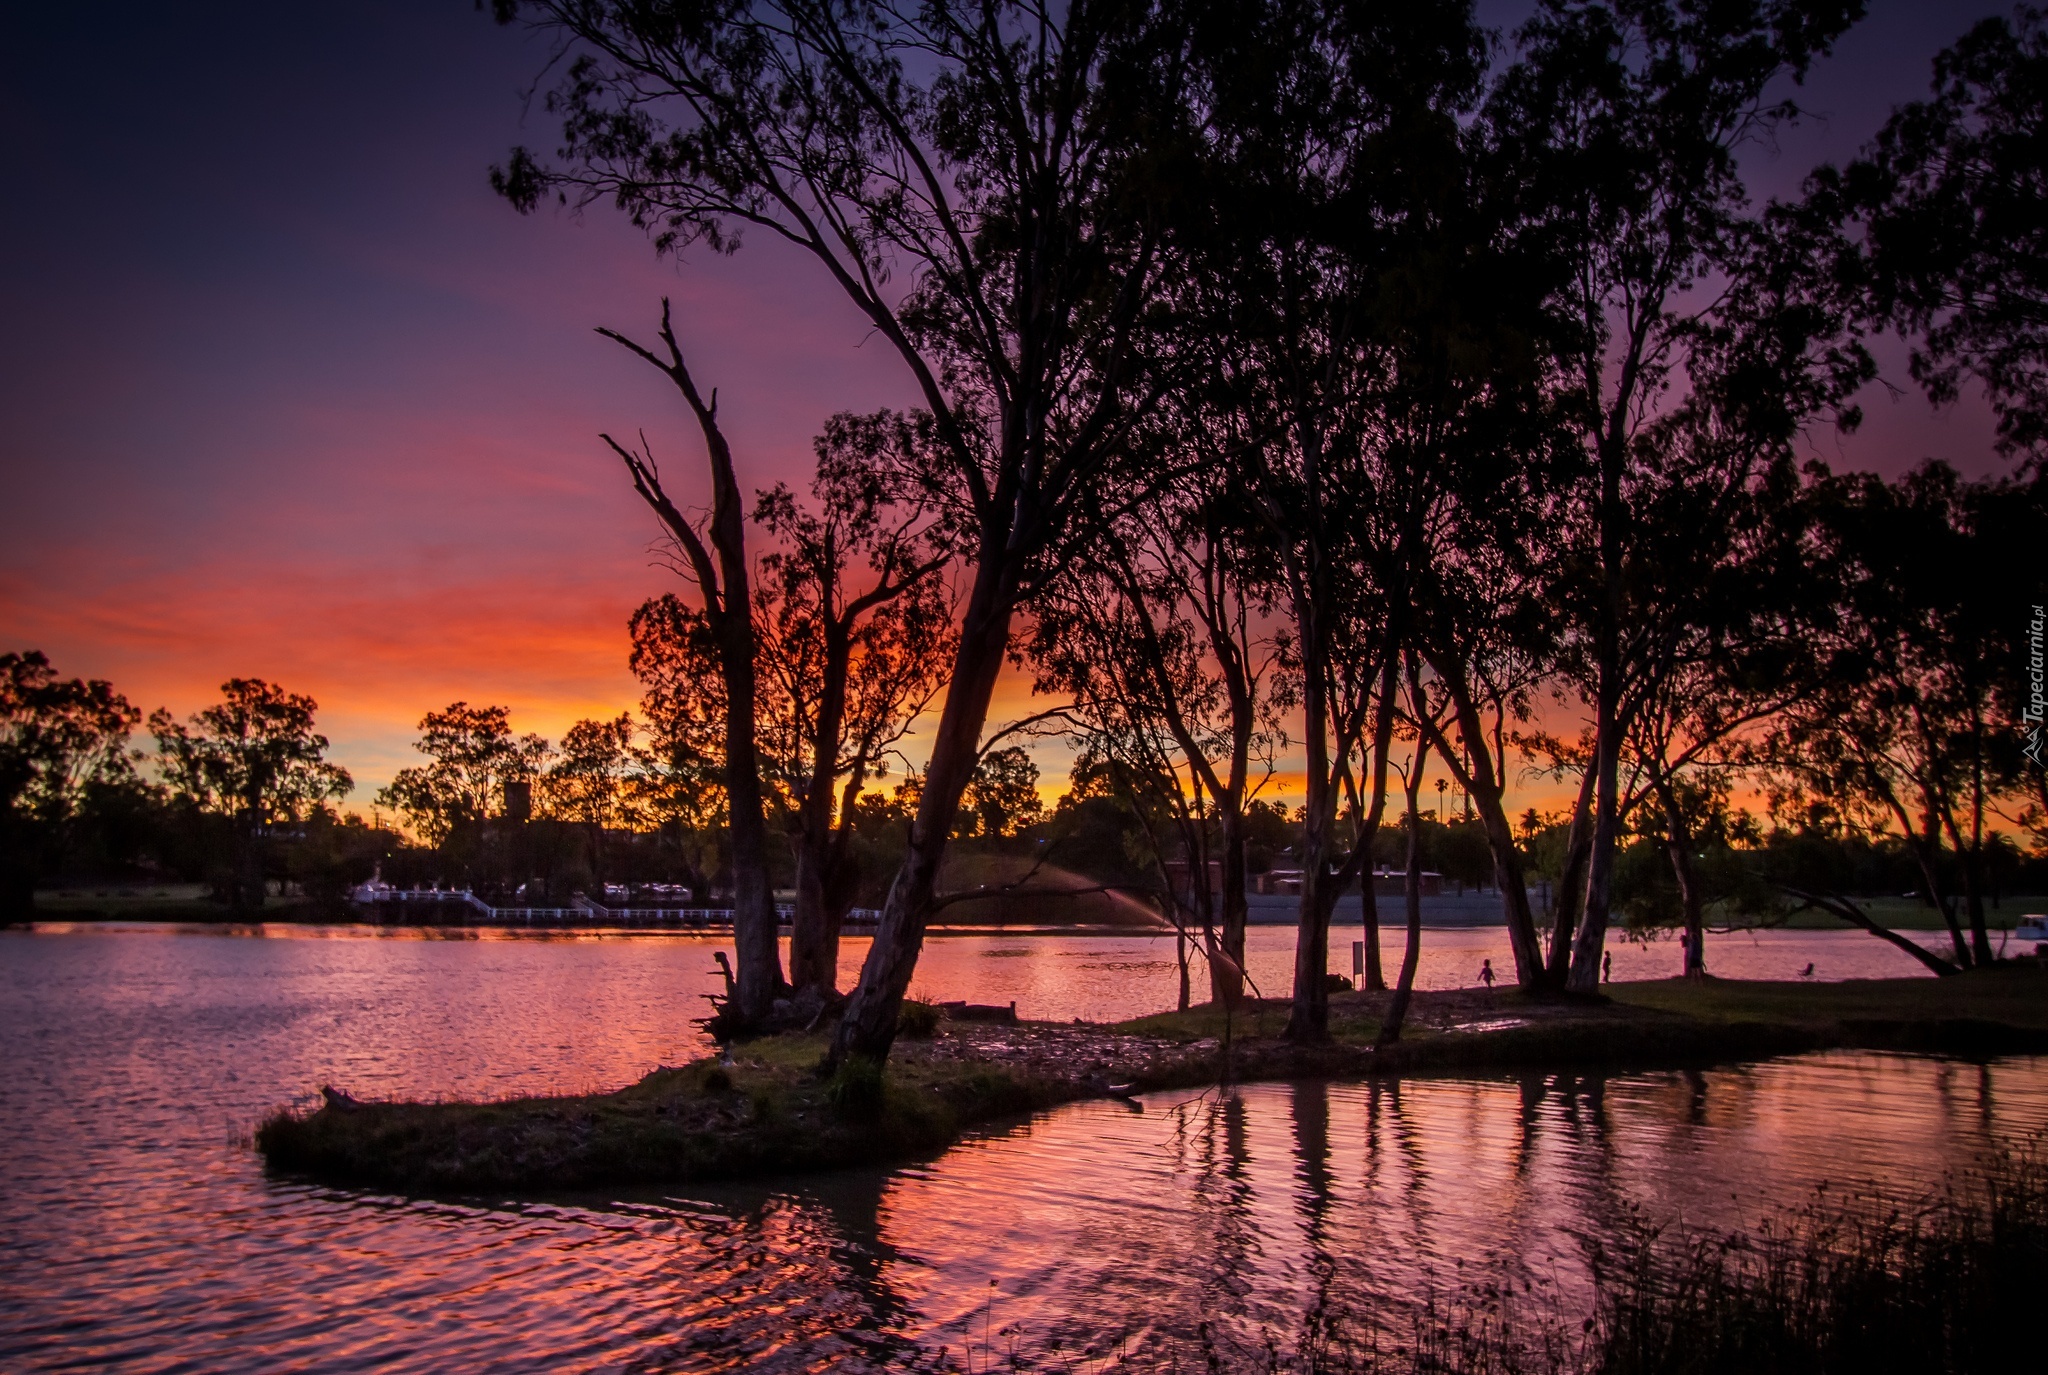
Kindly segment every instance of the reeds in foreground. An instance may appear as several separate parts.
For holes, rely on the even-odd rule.
[[[2048,1278],[2048,1162],[2033,1147],[1958,1173],[1910,1203],[1874,1192],[1842,1196],[1824,1187],[1806,1204],[1737,1234],[1659,1228],[1639,1219],[1588,1257],[1594,1297],[1589,1311],[1567,1315],[1556,1297],[1481,1285],[1429,1299],[1404,1319],[1327,1307],[1287,1338],[1266,1330],[1254,1346],[1230,1342],[1208,1323],[1184,1349],[1080,1356],[1055,1351],[1028,1358],[1017,1347],[975,1362],[975,1368],[1143,1371],[1371,1372],[1375,1375],[1865,1375],[1973,1375],[2041,1368]]]
[[[1642,1235],[1629,1252],[1596,1269],[1597,1305],[1587,1346],[1574,1369],[1609,1375],[1807,1372],[1914,1373],[1999,1371],[2032,1368],[2042,1359],[2042,1285],[2048,1272],[2048,1167],[2033,1150],[1955,1176],[1912,1205],[1866,1197],[1833,1199],[1824,1191],[1806,1206],[1744,1235]]]

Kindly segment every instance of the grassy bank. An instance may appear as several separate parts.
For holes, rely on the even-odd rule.
[[[345,921],[358,919],[352,909],[337,897],[323,901],[303,896],[266,895],[261,912],[236,913],[225,903],[216,901],[205,884],[124,884],[112,883],[36,891],[32,909],[23,915],[22,920],[213,923],[251,921]]]
[[[631,1086],[611,1093],[473,1103],[361,1103],[331,1093],[316,1112],[275,1114],[258,1129],[256,1143],[274,1165],[340,1181],[380,1184],[418,1191],[555,1188],[783,1173],[924,1155],[948,1146],[968,1124],[1046,1107],[1073,1097],[1057,1084],[1007,1066],[969,1061],[904,1061],[887,1070],[852,1062],[832,1081],[811,1073],[825,1047],[821,1036],[782,1036],[749,1043],[727,1061],[711,1059],[658,1069]]]
[[[740,1177],[915,1158],[941,1150],[971,1126],[1079,1099],[1236,1080],[1598,1067],[1617,1069],[1692,1066],[1827,1048],[1905,1049],[1970,1054],[2048,1052],[2048,970],[2030,966],[1980,971],[1948,980],[1910,979],[1831,984],[1663,981],[1609,986],[1607,997],[1533,1001],[1511,990],[1420,993],[1401,1043],[1375,1050],[1385,994],[1346,994],[1333,998],[1330,1043],[1303,1047],[1281,1041],[1287,1004],[1264,1002],[1229,1017],[1209,1006],[1113,1025],[939,1023],[929,1039],[900,1039],[886,1067],[850,1065],[829,1082],[813,1075],[824,1044],[819,1036],[770,1037],[737,1047],[730,1059],[663,1068],[614,1093],[473,1103],[364,1103],[336,1094],[313,1110],[280,1112],[259,1127],[256,1143],[274,1167],[328,1180],[420,1191],[513,1191]]]

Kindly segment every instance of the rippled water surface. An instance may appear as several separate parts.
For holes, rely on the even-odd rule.
[[[343,928],[272,930],[269,935],[107,930],[0,933],[0,1322],[0,1370],[116,1367],[129,1370],[772,1369],[935,1365],[995,1351],[1182,1350],[1205,1317],[1233,1344],[1286,1341],[1317,1303],[1371,1311],[1486,1268],[1572,1287],[1585,1245],[1636,1209],[1706,1225],[1733,1224],[1802,1198],[1818,1182],[1912,1187],[1975,1155],[2048,1128],[2048,1063],[1829,1054],[1706,1073],[1250,1086],[1230,1095],[1159,1094],[1131,1107],[1082,1104],[967,1142],[927,1165],[665,1194],[525,1200],[404,1200],[267,1179],[245,1136],[261,1113],[329,1081],[366,1096],[497,1094],[613,1085],[694,1054],[712,943],[688,939],[426,939]],[[928,993],[1018,1003],[1024,1015],[1104,1017],[1155,1009],[1176,991],[1172,944],[1134,936],[935,938],[919,979]],[[1907,975],[1912,963],[1855,933],[1777,933],[1716,942],[1709,959],[1728,974]],[[1467,983],[1498,932],[1432,931],[1425,983]],[[1254,931],[1253,975],[1281,986],[1291,932]],[[1621,948],[1617,977],[1664,974],[1675,948]]]

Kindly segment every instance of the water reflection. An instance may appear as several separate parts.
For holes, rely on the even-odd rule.
[[[1859,1179],[1915,1188],[1971,1155],[2048,1127],[2048,1063],[1830,1054],[1734,1069],[1609,1077],[1558,1072],[1491,1079],[1269,1084],[1075,1107],[979,1137],[924,1165],[731,1187],[527,1200],[401,1200],[265,1178],[243,1135],[261,1111],[323,1081],[406,1094],[507,1092],[618,1081],[690,1050],[681,1024],[702,948],[634,941],[186,940],[106,935],[0,938],[0,1029],[14,1060],[0,1087],[0,1368],[439,1370],[454,1368],[704,1370],[931,1369],[989,1355],[1169,1350],[1196,1365],[1205,1340],[1228,1360],[1289,1346],[1332,1313],[1388,1314],[1481,1275],[1570,1296],[1582,1282],[1584,1250],[1636,1213],[1718,1227]],[[963,960],[1022,970],[1042,962],[955,946]]]
[[[1736,1070],[1625,1076],[1555,1074],[1494,1081],[1257,1085],[1220,1099],[1150,1100],[1141,1120],[1091,1106],[1071,1110],[902,1176],[884,1199],[884,1232],[914,1239],[923,1264],[968,1282],[912,1300],[929,1333],[955,1337],[967,1329],[959,1296],[991,1276],[1001,1285],[994,1319],[1030,1351],[1124,1342],[1194,1354],[1202,1322],[1225,1348],[1255,1353],[1270,1340],[1293,1343],[1333,1311],[1397,1316],[1429,1294],[1483,1281],[1533,1287],[1567,1305],[1584,1297],[1584,1251],[1638,1215],[1713,1227],[1738,1225],[1772,1206],[1801,1202],[1815,1186],[1925,1188],[1962,1157],[2048,1126],[2048,1072],[2038,1061],[1977,1066],[1888,1056],[1827,1055]],[[1964,1077],[1985,1090],[1965,1105],[1953,1091]]]

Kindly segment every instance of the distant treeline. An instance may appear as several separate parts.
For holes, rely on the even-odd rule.
[[[40,652],[0,655],[0,777],[6,780],[4,834],[10,917],[20,918],[37,886],[173,881],[207,884],[226,913],[246,913],[288,894],[331,916],[352,888],[375,877],[398,887],[468,887],[494,900],[556,906],[609,885],[678,887],[703,905],[729,900],[730,852],[716,773],[677,768],[657,733],[631,716],[575,724],[560,745],[512,730],[508,708],[455,703],[424,718],[418,748],[428,759],[379,792],[370,821],[333,805],[353,787],[346,773],[327,762],[311,699],[250,678],[225,683],[222,702],[181,723],[158,711],[146,720],[154,749],[131,748],[142,715],[105,680],[61,679]],[[1041,806],[1036,765],[1021,747],[992,752],[977,773],[953,828],[956,849],[1039,859],[1175,913],[1190,903],[1179,838],[1161,807],[1145,816],[1085,757],[1051,810]],[[1703,901],[1716,921],[1745,924],[1775,920],[1788,911],[1785,886],[1865,896],[1925,895],[1913,851],[1896,835],[1871,836],[1826,826],[1762,830],[1748,814],[1720,809],[1707,816],[1694,834]],[[901,858],[921,783],[914,775],[856,797],[845,820],[854,877],[848,905],[878,905]],[[1682,925],[1684,909],[1656,825],[1630,829],[1618,864],[1616,905],[1633,929]],[[1475,891],[1496,881],[1486,830],[1451,796],[1446,814],[1415,817],[1420,865]],[[1254,799],[1245,812],[1246,874],[1297,871],[1305,814]],[[1989,893],[2048,893],[2048,853],[1996,834],[1986,847]],[[1530,876],[1555,884],[1566,868],[1569,823],[1526,812],[1517,826],[1518,847]],[[1373,837],[1372,869],[1400,869],[1406,858],[1406,816]],[[776,888],[794,885],[796,859],[786,823],[770,859]]]

